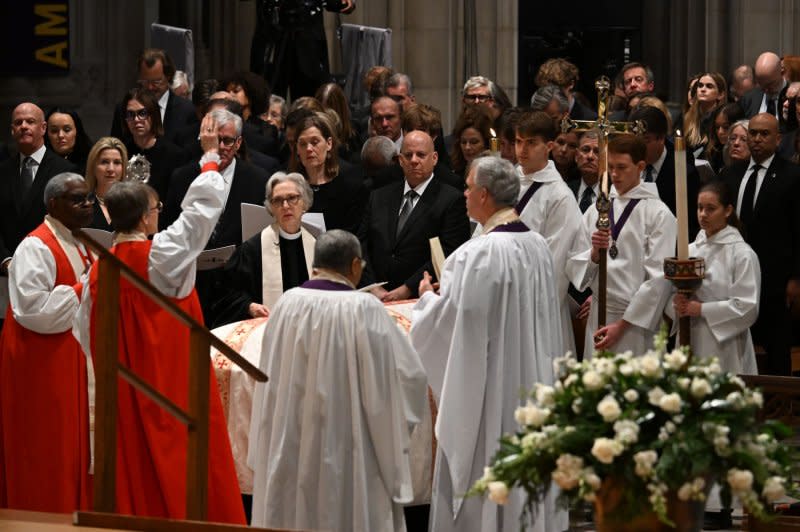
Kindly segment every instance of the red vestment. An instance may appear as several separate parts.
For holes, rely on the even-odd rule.
[[[182,519],[186,516],[186,489],[187,427],[120,378],[119,387],[117,453],[116,511],[123,514]],[[124,279],[120,281],[119,360],[182,409],[186,409],[188,403],[189,329]],[[209,357],[210,387],[208,505],[208,521],[245,524],[244,512],[219,393]],[[148,241],[121,242],[110,250],[143,278],[149,280],[147,263],[152,242]],[[172,301],[202,323],[202,313],[196,293],[193,289],[189,296]],[[97,268],[92,268],[90,276],[90,291],[93,303],[91,323],[92,353],[94,349],[96,313],[103,310],[96,307],[97,283],[98,279]]]
[[[28,329],[16,322],[9,305],[0,339],[0,507],[46,512],[69,513],[79,509],[88,510],[91,504],[91,477],[89,473],[89,440],[86,359],[71,330],[52,334],[41,334]],[[68,285],[80,290],[72,265],[51,230],[42,223],[28,236],[38,238],[49,248],[55,260],[56,268],[55,286]]]

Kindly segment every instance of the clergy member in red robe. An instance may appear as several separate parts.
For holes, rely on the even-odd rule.
[[[226,156],[218,141],[238,117],[222,109],[206,116],[201,127],[201,142],[206,153],[201,160],[201,172],[189,188],[182,205],[183,212],[175,223],[149,240],[147,236],[156,233],[161,205],[154,190],[138,182],[120,182],[113,185],[104,198],[116,235],[111,252],[201,323],[202,314],[194,287],[197,257],[204,247],[221,214],[230,185],[218,171],[220,159]],[[187,430],[185,426],[125,382],[119,381],[119,403],[116,499],[117,511],[124,514],[185,519],[187,443]],[[189,330],[123,279],[120,288],[120,361],[184,410],[188,402]],[[245,518],[224,416],[215,378],[209,361],[211,385],[209,428],[208,521],[244,524]],[[83,292],[81,308],[76,319],[76,334],[88,354],[94,346],[96,315],[103,308],[92,308],[97,296],[98,268],[93,268]]]
[[[42,224],[32,231],[18,246],[9,267],[9,305],[0,341],[0,508],[66,513],[89,508],[91,501],[91,478],[89,474],[89,439],[86,360],[71,332],[73,317],[79,307],[80,278],[90,265],[91,257],[83,246],[72,239],[71,230],[86,226],[91,222],[93,210],[88,188],[80,174],[62,173],[52,178],[45,187],[44,197],[48,212]]]

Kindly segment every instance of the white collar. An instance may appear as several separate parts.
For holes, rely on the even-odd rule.
[[[30,157],[38,164],[36,165],[41,165],[44,156],[46,151],[46,147],[43,143],[43,145],[31,154],[32,155],[27,156],[21,153],[19,154],[20,156],[19,162],[20,166],[26,157]]]
[[[415,187],[413,189],[418,195],[418,197],[421,197],[434,176],[433,172],[430,177],[429,177],[424,181]],[[403,196],[412,189],[408,183],[405,179],[404,184]]]
[[[760,165],[762,169],[766,171],[771,165],[774,158],[775,158],[775,153],[760,163],[756,163],[751,155],[751,157],[747,172],[751,172],[756,164]]]
[[[142,232],[135,231],[128,233],[114,233],[113,240],[114,245],[126,242],[146,241],[148,239],[146,234]]]
[[[326,280],[346,285],[353,289],[356,288],[350,280],[345,276],[333,271],[325,269],[314,269],[312,273],[311,280]]]
[[[292,234],[285,232],[279,225],[278,230],[279,228],[279,234],[280,238],[282,238],[286,240],[295,240],[299,239],[302,235],[302,229],[298,230],[296,234]]]
[[[167,106],[168,101],[170,92],[170,89],[167,89],[162,96],[158,99],[158,104],[161,110],[165,110]],[[162,114],[163,116],[163,111]]]
[[[544,183],[556,181],[562,181],[563,179],[555,166],[554,161],[548,160],[547,164],[541,169],[535,172],[528,174],[524,174],[521,165],[517,164],[517,171],[520,178],[520,182],[523,187],[530,184],[535,181]]]
[[[706,234],[705,230],[700,230],[695,240],[695,245],[700,246],[707,244],[732,244],[745,241],[737,228],[727,225],[715,234],[709,237]]]
[[[609,194],[612,199],[616,198],[623,199],[660,199],[658,193],[657,187],[655,183],[647,183],[641,182],[623,194],[618,193],[612,183],[611,189]]]

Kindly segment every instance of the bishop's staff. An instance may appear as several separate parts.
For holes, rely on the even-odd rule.
[[[595,226],[599,229],[610,229],[609,211],[611,203],[609,197],[609,182],[607,166],[608,156],[608,137],[613,133],[626,133],[643,134],[645,130],[644,123],[640,121],[632,122],[613,122],[608,120],[608,106],[610,99],[611,82],[607,77],[602,76],[595,81],[598,99],[598,118],[594,121],[576,121],[567,117],[562,120],[561,127],[562,132],[577,131],[599,130],[598,140],[599,158],[598,173],[599,171],[600,191],[596,203],[598,218]],[[599,254],[598,267],[598,291],[593,296],[598,309],[598,328],[603,328],[606,324],[607,262],[607,250],[603,248],[598,250]],[[616,248],[611,248],[612,258]]]

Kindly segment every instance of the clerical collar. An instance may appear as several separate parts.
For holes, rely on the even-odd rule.
[[[127,242],[144,241],[148,240],[147,235],[142,232],[135,231],[128,233],[114,233],[113,240],[114,245]]]
[[[279,226],[279,233],[280,237],[286,240],[296,240],[300,238],[302,234],[302,232],[299,228],[296,234],[290,234],[285,231],[281,228]]]
[[[314,268],[312,272],[311,281],[319,280],[323,280],[346,285],[352,289],[356,288],[349,279],[342,275],[331,270]]]
[[[482,235],[487,234],[499,226],[508,224],[521,220],[513,207],[507,207],[495,212],[492,216],[491,215],[483,226]]]

